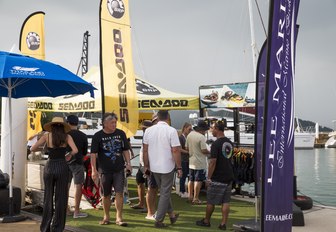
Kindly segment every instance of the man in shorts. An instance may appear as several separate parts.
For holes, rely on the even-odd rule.
[[[187,137],[185,146],[189,153],[189,180],[188,185],[189,201],[193,204],[200,204],[203,202],[199,199],[199,195],[203,182],[206,178],[205,173],[206,175],[206,168],[207,164],[206,159],[209,152],[207,148],[206,140],[205,135],[206,132],[209,128],[208,124],[203,120],[199,120],[193,131],[190,132]]]
[[[226,125],[226,121],[218,121],[213,124],[212,131],[213,135],[218,139],[212,144],[210,157],[208,161],[207,192],[207,202],[205,218],[196,222],[196,225],[201,226],[210,227],[210,221],[211,217],[216,205],[221,205],[222,218],[221,223],[218,228],[222,230],[226,230],[226,225],[228,218],[230,206],[229,204],[231,197],[232,182],[234,178],[233,168],[231,161],[231,157],[233,153],[233,145],[231,141],[224,135],[224,130]]]
[[[117,128],[117,115],[114,113],[105,113],[102,119],[103,129],[94,134],[92,139],[91,150],[92,179],[96,182],[98,179],[98,172],[100,174],[101,191],[103,196],[102,199],[104,213],[104,217],[102,221],[100,221],[100,225],[106,225],[110,224],[110,212],[112,188],[114,188],[115,196],[116,218],[115,223],[120,226],[127,226],[127,223],[123,221],[122,217],[125,174],[125,166],[128,173],[132,173],[132,167],[130,163],[130,147],[125,132]],[[96,165],[96,159],[98,159],[98,171]]]
[[[82,186],[84,182],[84,172],[83,157],[87,155],[88,145],[88,140],[86,134],[78,130],[78,124],[79,120],[76,115],[69,115],[67,118],[67,122],[70,126],[71,130],[67,133],[73,138],[75,144],[78,149],[78,153],[75,155],[73,157],[68,163],[70,171],[69,186],[73,177],[74,181],[75,189],[74,201],[75,199],[75,207],[73,215],[73,218],[81,218],[89,216],[86,213],[80,212],[80,204],[82,196]]]

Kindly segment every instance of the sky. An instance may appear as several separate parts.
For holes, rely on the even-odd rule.
[[[132,46],[134,69],[137,75],[154,84],[176,92],[194,95],[198,95],[199,86],[203,85],[224,84],[254,81],[252,61],[250,26],[247,0],[169,0],[130,0],[130,13],[132,32]],[[336,97],[336,79],[334,70],[336,58],[336,0],[315,1],[311,0],[301,0],[298,18],[300,28],[297,43],[295,87],[295,115],[301,119],[314,121],[323,126],[334,128],[333,120],[336,120],[336,109],[334,105]],[[21,26],[27,16],[36,11],[45,11],[46,59],[59,64],[76,73],[82,52],[83,33],[87,30],[91,35],[89,39],[89,68],[99,65],[99,0],[73,0],[69,1],[35,0],[26,1],[12,0],[0,0],[0,50],[9,51],[14,45],[18,51]],[[259,50],[266,37],[254,0],[252,0],[256,43],[257,50]],[[257,0],[264,23],[267,31],[269,0]]]

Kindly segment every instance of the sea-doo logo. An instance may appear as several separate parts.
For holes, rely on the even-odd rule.
[[[141,94],[150,95],[160,95],[160,91],[156,88],[150,84],[146,82],[142,81],[138,79],[136,79],[136,87],[137,93]]]
[[[152,99],[154,100],[138,100],[138,107],[141,108],[145,109],[146,108],[169,108],[173,107],[178,108],[178,107],[183,108],[188,107],[188,100],[172,100],[168,99],[163,101],[161,100],[156,100]]]
[[[53,110],[53,106],[52,102],[28,102],[28,108],[31,109],[49,110]]]
[[[118,77],[118,83],[119,101],[119,106],[120,121],[123,122],[129,123],[129,114],[128,110],[127,93],[127,78],[131,78],[132,77],[126,75],[126,70],[127,68],[124,59],[124,57],[122,39],[122,32],[119,30],[115,29],[113,30],[114,48],[114,54],[116,58],[115,61],[115,65],[118,71],[117,75]]]
[[[93,100],[91,101],[86,101],[75,103],[70,102],[68,103],[60,103],[57,110],[61,111],[70,110],[91,110],[95,108],[95,101]]]
[[[40,45],[40,37],[37,33],[33,32],[29,32],[26,38],[26,42],[29,49],[31,50],[35,50],[39,49]]]
[[[40,68],[32,67],[31,68],[29,67],[13,66],[11,70],[10,69],[10,73],[16,75],[33,76],[45,76],[44,72],[40,71],[36,71]]]
[[[107,3],[107,7],[109,12],[112,17],[120,19],[118,18],[120,18],[124,15],[125,11],[125,9],[124,4],[122,0],[108,0]]]

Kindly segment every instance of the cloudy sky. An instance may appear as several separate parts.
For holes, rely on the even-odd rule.
[[[247,0],[169,0],[130,0],[130,12],[132,31],[133,60],[135,72],[144,79],[169,90],[187,94],[198,95],[198,89],[199,85],[221,84],[254,81],[253,74],[249,17]],[[297,44],[296,75],[296,117],[317,122],[321,125],[333,127],[332,120],[336,120],[336,78],[334,69],[336,65],[336,0],[315,1],[311,0],[301,0],[298,21],[300,28]],[[82,51],[83,34],[87,29],[90,33],[89,46],[89,67],[99,65],[99,0],[73,0],[69,1],[35,0],[26,1],[12,0],[0,0],[0,50],[9,51],[15,44],[18,48],[20,30],[23,22],[27,16],[36,11],[45,11],[46,59],[64,66],[73,72],[77,71]],[[266,37],[255,4],[253,0],[253,8],[256,42],[258,51]],[[269,0],[258,0],[262,17],[267,29]]]

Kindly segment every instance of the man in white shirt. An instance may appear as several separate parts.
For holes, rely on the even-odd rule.
[[[174,178],[175,168],[176,167],[178,177],[182,176],[181,160],[180,147],[180,143],[176,129],[168,125],[169,117],[168,111],[164,110],[160,110],[158,113],[159,122],[146,130],[143,140],[143,149],[145,173],[149,173],[150,170],[154,175],[156,181],[160,190],[160,195],[155,221],[155,227],[160,228],[167,226],[163,223],[166,213],[169,214],[171,225],[176,222],[179,215],[174,213],[171,200],[171,192]]]

